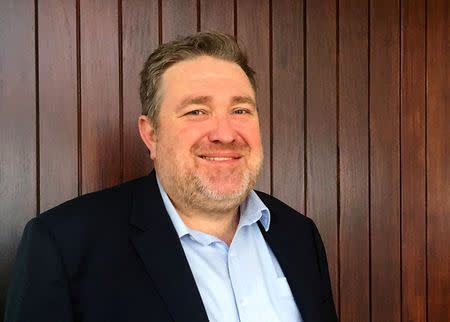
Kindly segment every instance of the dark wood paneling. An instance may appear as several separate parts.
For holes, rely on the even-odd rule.
[[[369,84],[368,65],[368,2],[361,0],[339,0],[339,138],[340,190],[340,259],[340,321],[370,321],[370,287],[369,283],[370,269],[369,226],[369,143],[368,120],[368,89]]]
[[[137,125],[137,121],[138,117],[141,113],[141,106],[139,96],[140,79],[139,74],[145,61],[152,51],[158,47],[159,40],[158,11],[158,0],[143,0],[135,1],[127,0],[122,2],[122,16],[123,32],[122,36],[123,52],[123,180],[126,181],[148,174],[152,167],[152,163],[147,150],[140,138]]]
[[[1,149],[0,160],[0,320],[3,315],[3,307],[17,245],[26,222],[36,214],[36,146],[35,61],[35,10],[33,1],[23,1],[7,0],[0,2],[0,145]]]
[[[304,74],[304,13],[303,2],[298,1],[293,4],[290,0],[272,2],[273,72],[272,78],[273,82],[272,90],[273,100],[273,142],[273,189],[272,194],[279,198],[302,213],[304,212],[304,152]],[[286,171],[286,165],[289,166],[290,171]]]
[[[450,98],[450,81],[449,76],[450,66],[449,57],[450,41],[449,37],[450,25],[450,3],[446,0],[428,0],[427,61],[428,116],[427,131],[427,164],[428,176],[427,180],[428,188],[427,196],[428,206],[428,245],[428,321],[450,321],[450,235],[449,231],[450,223]]]
[[[371,271],[372,321],[400,321],[401,307],[400,296],[401,292],[400,261],[400,190],[399,91],[399,1],[381,0],[371,3],[370,12],[370,117],[371,211]]]
[[[120,183],[120,148],[119,117],[119,73],[118,42],[118,9],[117,2],[113,1],[89,0],[81,0],[80,4],[81,52],[81,85],[82,157],[82,192],[86,193],[108,187]]]
[[[203,31],[219,31],[234,35],[234,0],[200,0],[200,29]]]
[[[338,283],[339,278],[338,269],[338,233],[337,220],[338,216],[337,191],[337,163],[338,159],[337,152],[337,130],[336,53],[336,2],[331,0],[311,1],[306,3],[306,102],[306,125],[307,154],[306,215],[314,219],[322,236],[327,253],[331,280],[336,307],[339,308]]]
[[[78,134],[77,111],[77,56],[76,33],[76,0],[65,0],[57,2],[41,1],[38,7],[39,37],[39,111],[40,189],[40,211],[42,212],[64,201],[75,197],[78,192]]]
[[[265,165],[257,188],[272,193],[314,219],[318,225],[326,246],[336,304],[342,321],[448,321],[450,296],[449,255],[450,182],[449,79],[449,2],[445,0],[377,1],[358,0],[320,1],[284,0],[276,1],[218,0],[135,0],[106,1],[96,0],[22,1],[4,0],[0,5],[0,317],[16,246],[26,222],[35,214],[77,194],[78,179],[82,184],[82,193],[100,189],[148,173],[151,163],[137,133],[139,72],[145,59],[160,41],[166,41],[201,30],[218,30],[237,34],[250,55],[250,64],[256,68],[259,87],[257,95],[265,155]],[[76,26],[76,3],[81,9],[80,25]],[[77,26],[80,30],[80,57],[77,57]],[[77,112],[77,89],[80,89],[80,108]],[[35,16],[39,27],[35,41]]]
[[[258,87],[256,96],[264,151],[264,165],[256,185],[257,189],[270,193],[271,191],[271,145],[270,141],[271,131],[270,92],[270,24],[269,1],[257,1],[253,2],[244,0],[237,0],[237,37],[249,56],[249,62],[256,72],[257,82]]]
[[[401,219],[402,235],[402,321],[426,321],[426,204],[425,133],[425,0],[414,0],[412,1],[402,1],[401,13],[402,17],[401,52],[401,183],[402,189],[401,200],[402,208]]]
[[[197,31],[197,0],[163,0],[162,3],[162,41],[167,42],[176,39],[177,37],[191,34]]]

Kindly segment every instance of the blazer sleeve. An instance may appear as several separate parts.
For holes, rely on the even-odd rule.
[[[46,321],[73,321],[73,315],[71,305],[69,287],[67,275],[64,269],[62,258],[54,239],[43,223],[37,218],[33,218],[26,226],[17,253],[12,276],[8,291],[5,315],[5,322]]]

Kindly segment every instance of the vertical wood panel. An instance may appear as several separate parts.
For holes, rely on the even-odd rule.
[[[256,71],[257,83],[258,87],[256,97],[260,122],[263,147],[264,147],[264,164],[258,181],[256,185],[257,189],[270,193],[271,187],[271,175],[270,171],[271,165],[271,147],[270,140],[271,132],[270,93],[270,27],[269,1],[257,1],[253,2],[244,0],[237,0],[237,37],[242,43],[249,57],[250,66]]]
[[[147,150],[140,138],[137,123],[138,116],[141,114],[141,105],[139,97],[139,93],[140,79],[139,74],[145,61],[153,50],[157,48],[159,43],[158,8],[158,0],[124,0],[122,5],[123,29],[122,41],[123,47],[123,180],[126,181],[148,174],[152,166],[152,163]]]
[[[39,33],[39,108],[40,154],[40,211],[42,212],[64,201],[75,197],[78,192],[78,141],[77,102],[76,5],[76,0],[63,0],[65,1],[53,2],[45,1],[39,2],[38,11]]]
[[[402,321],[426,321],[426,219],[425,140],[425,0],[415,0],[413,1],[402,1],[402,5],[401,66],[401,159],[402,213],[402,241]]]
[[[369,78],[368,71],[368,0],[339,0],[339,120],[340,194],[340,293],[341,297],[340,306],[340,321],[370,321],[370,297],[369,274],[370,270],[369,229],[369,160],[368,101]]]
[[[80,0],[81,84],[82,132],[82,190],[84,194],[120,183],[120,144],[119,121],[119,74],[118,43],[118,9],[116,1],[87,0]]]
[[[201,0],[200,9],[200,16],[201,14],[200,23],[200,29],[204,31],[212,31],[212,30],[224,32],[233,35],[234,33],[234,0]]]
[[[450,236],[449,232],[450,222],[450,100],[450,81],[449,77],[450,65],[449,59],[450,45],[450,3],[445,0],[428,0],[427,38],[428,44],[427,56],[428,91],[427,104],[428,102],[427,147],[428,192],[427,196],[428,204],[428,298],[428,321],[450,321]]]
[[[201,30],[218,30],[237,35],[249,53],[250,63],[256,69],[259,87],[257,95],[266,162],[257,188],[273,194],[316,220],[326,246],[334,294],[341,321],[450,321],[450,282],[449,269],[450,183],[449,42],[449,4],[448,0],[374,1],[360,0],[280,1],[214,0],[122,0],[116,1],[80,0],[81,26],[81,147],[78,151],[76,0],[44,1],[4,1],[0,3],[0,321],[14,254],[24,225],[39,209],[43,211],[77,194],[78,176],[82,178],[83,194],[119,183],[122,157],[124,181],[146,174],[152,166],[147,151],[138,136],[137,123],[140,107],[138,95],[139,73],[145,59],[158,44],[160,33],[164,42]],[[120,133],[120,74],[123,70],[123,133]],[[119,55],[120,17],[122,21],[122,67]],[[38,96],[36,92],[35,49],[38,54]],[[78,152],[82,157],[82,172],[78,174]],[[35,42],[35,13],[38,19],[38,38]],[[36,95],[40,100],[36,114]]]
[[[304,212],[304,76],[304,29],[304,10],[302,1],[293,2],[289,0],[272,2],[273,66],[273,134],[273,195],[279,198],[302,213]],[[290,167],[286,172],[286,165]]]
[[[339,310],[338,283],[338,268],[337,185],[337,124],[336,61],[336,2],[331,0],[311,1],[306,3],[306,42],[307,68],[306,72],[307,82],[306,88],[307,148],[307,171],[306,214],[315,221],[322,236],[327,253],[331,280],[336,307]]]
[[[36,214],[36,140],[35,43],[35,10],[33,1],[10,1],[0,1],[0,145],[1,149],[0,158],[0,303],[5,303],[6,291],[18,242],[26,222]],[[3,315],[3,304],[0,304],[0,320]]]
[[[372,321],[400,321],[401,312],[400,293],[400,192],[399,115],[399,1],[382,0],[371,3],[370,12],[370,120],[371,207],[371,259]]]
[[[162,39],[163,43],[173,40],[180,36],[184,36],[197,32],[197,0],[162,0]]]

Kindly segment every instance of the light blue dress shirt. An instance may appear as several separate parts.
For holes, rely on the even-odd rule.
[[[210,321],[243,322],[279,322],[303,321],[293,298],[290,288],[277,260],[263,237],[257,223],[259,220],[267,232],[270,225],[270,212],[253,190],[240,207],[240,221],[230,247],[224,242],[214,236],[188,228],[179,216],[167,194],[157,179],[164,204],[179,237]]]

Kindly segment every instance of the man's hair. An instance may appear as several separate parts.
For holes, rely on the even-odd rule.
[[[196,58],[202,56],[209,56],[235,63],[240,66],[247,76],[254,90],[256,91],[256,85],[255,72],[248,64],[248,59],[246,54],[239,46],[235,38],[227,34],[216,32],[201,32],[163,44],[151,54],[145,63],[141,74],[140,97],[142,105],[142,114],[147,116],[156,130],[159,122],[159,114],[162,97],[160,88],[162,75],[169,67],[179,62]]]

